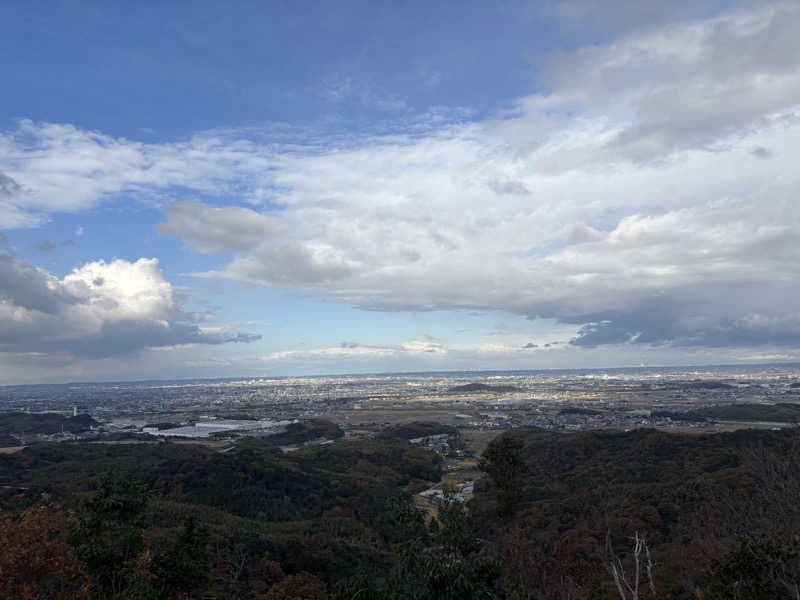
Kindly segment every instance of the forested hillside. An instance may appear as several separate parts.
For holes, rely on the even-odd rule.
[[[629,580],[634,576],[637,538],[641,573],[640,597],[695,598],[704,590],[703,598],[756,597],[732,594],[739,577],[755,576],[748,569],[764,570],[756,575],[767,597],[795,597],[791,591],[800,579],[795,547],[800,519],[800,467],[797,463],[800,439],[796,430],[772,431],[747,430],[711,435],[678,435],[648,429],[625,432],[599,431],[566,435],[537,429],[516,430],[493,441],[485,455],[501,449],[500,457],[483,463],[496,477],[482,481],[471,504],[483,534],[491,538],[496,552],[504,556],[503,585],[511,598],[585,598],[603,588],[602,597],[620,597],[614,581],[612,565],[621,563]],[[744,548],[745,555],[736,559],[753,564],[741,565],[723,577],[728,552]],[[655,594],[649,588],[650,579],[645,570],[650,552]],[[508,462],[508,455],[519,456],[519,463]]]
[[[0,458],[2,542],[0,598],[330,598],[357,600],[384,598],[504,598],[513,599],[652,598],[792,598],[800,576],[797,542],[800,488],[797,430],[747,431],[710,435],[680,435],[648,430],[566,433],[520,428],[497,437],[484,452],[480,465],[485,473],[465,505],[447,482],[437,510],[427,513],[416,508],[410,497],[446,477],[441,457],[395,437],[311,446],[289,453],[254,439],[243,439],[221,452],[202,445],[163,442],[40,444]],[[414,431],[431,429],[416,423]]]

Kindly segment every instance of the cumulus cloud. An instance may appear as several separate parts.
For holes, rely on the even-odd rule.
[[[34,311],[51,315],[57,313],[63,306],[76,303],[78,299],[55,277],[43,270],[23,261],[15,259],[11,255],[3,253],[0,256],[0,300],[6,310],[18,312],[21,317],[28,311]]]
[[[45,271],[7,254],[0,255],[0,352],[59,354],[95,358],[133,353],[142,349],[187,344],[220,344],[228,342],[249,342],[261,337],[243,333],[205,332],[188,321],[170,283],[164,278],[155,259],[140,259],[134,263],[119,259],[110,262],[98,261],[86,264],[60,279]]]
[[[160,232],[182,238],[190,248],[207,253],[234,253],[220,268],[197,275],[296,289],[367,310],[497,309],[574,325],[577,333],[567,346],[589,348],[605,345],[695,347],[800,345],[800,320],[794,299],[800,296],[800,175],[793,160],[800,141],[800,7],[795,3],[761,5],[689,22],[642,16],[639,27],[616,39],[550,57],[541,64],[541,92],[519,99],[510,111],[483,123],[429,119],[407,124],[406,132],[323,141],[312,139],[263,143],[273,132],[216,131],[173,144],[144,144],[61,125],[21,122],[17,131],[0,138],[0,166],[17,187],[0,198],[17,214],[6,226],[53,211],[84,209],[123,192],[146,199],[156,195],[205,199],[168,203]],[[441,356],[440,347],[429,345],[404,348],[339,347],[305,352],[319,357],[411,352]],[[63,289],[77,308],[85,304],[81,296]],[[232,196],[247,206],[230,206]]]

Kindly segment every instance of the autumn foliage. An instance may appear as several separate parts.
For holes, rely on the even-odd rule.
[[[76,561],[66,539],[71,525],[71,516],[55,504],[28,508],[17,519],[5,518],[0,525],[0,598],[10,600],[77,600],[87,598],[88,580]]]
[[[301,572],[297,574],[289,576],[272,586],[266,596],[266,600],[328,600],[327,588],[326,584],[315,576],[307,572]]]

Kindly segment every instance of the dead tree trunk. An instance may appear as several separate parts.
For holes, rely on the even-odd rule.
[[[626,573],[622,560],[619,555],[609,552],[608,568],[618,592],[620,600],[640,600],[640,586],[643,576],[642,572],[646,573],[647,581],[652,597],[656,597],[656,591],[653,572],[655,566],[645,534],[635,531],[633,539],[633,572],[631,577]],[[607,535],[607,549],[611,551],[610,535]]]

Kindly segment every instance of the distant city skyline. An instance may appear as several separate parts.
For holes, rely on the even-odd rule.
[[[293,376],[360,373],[702,365],[800,361],[800,170],[796,166],[800,135],[800,6],[797,2],[542,2],[274,3],[6,3],[0,7],[0,61],[5,91],[0,97],[0,383]]]

